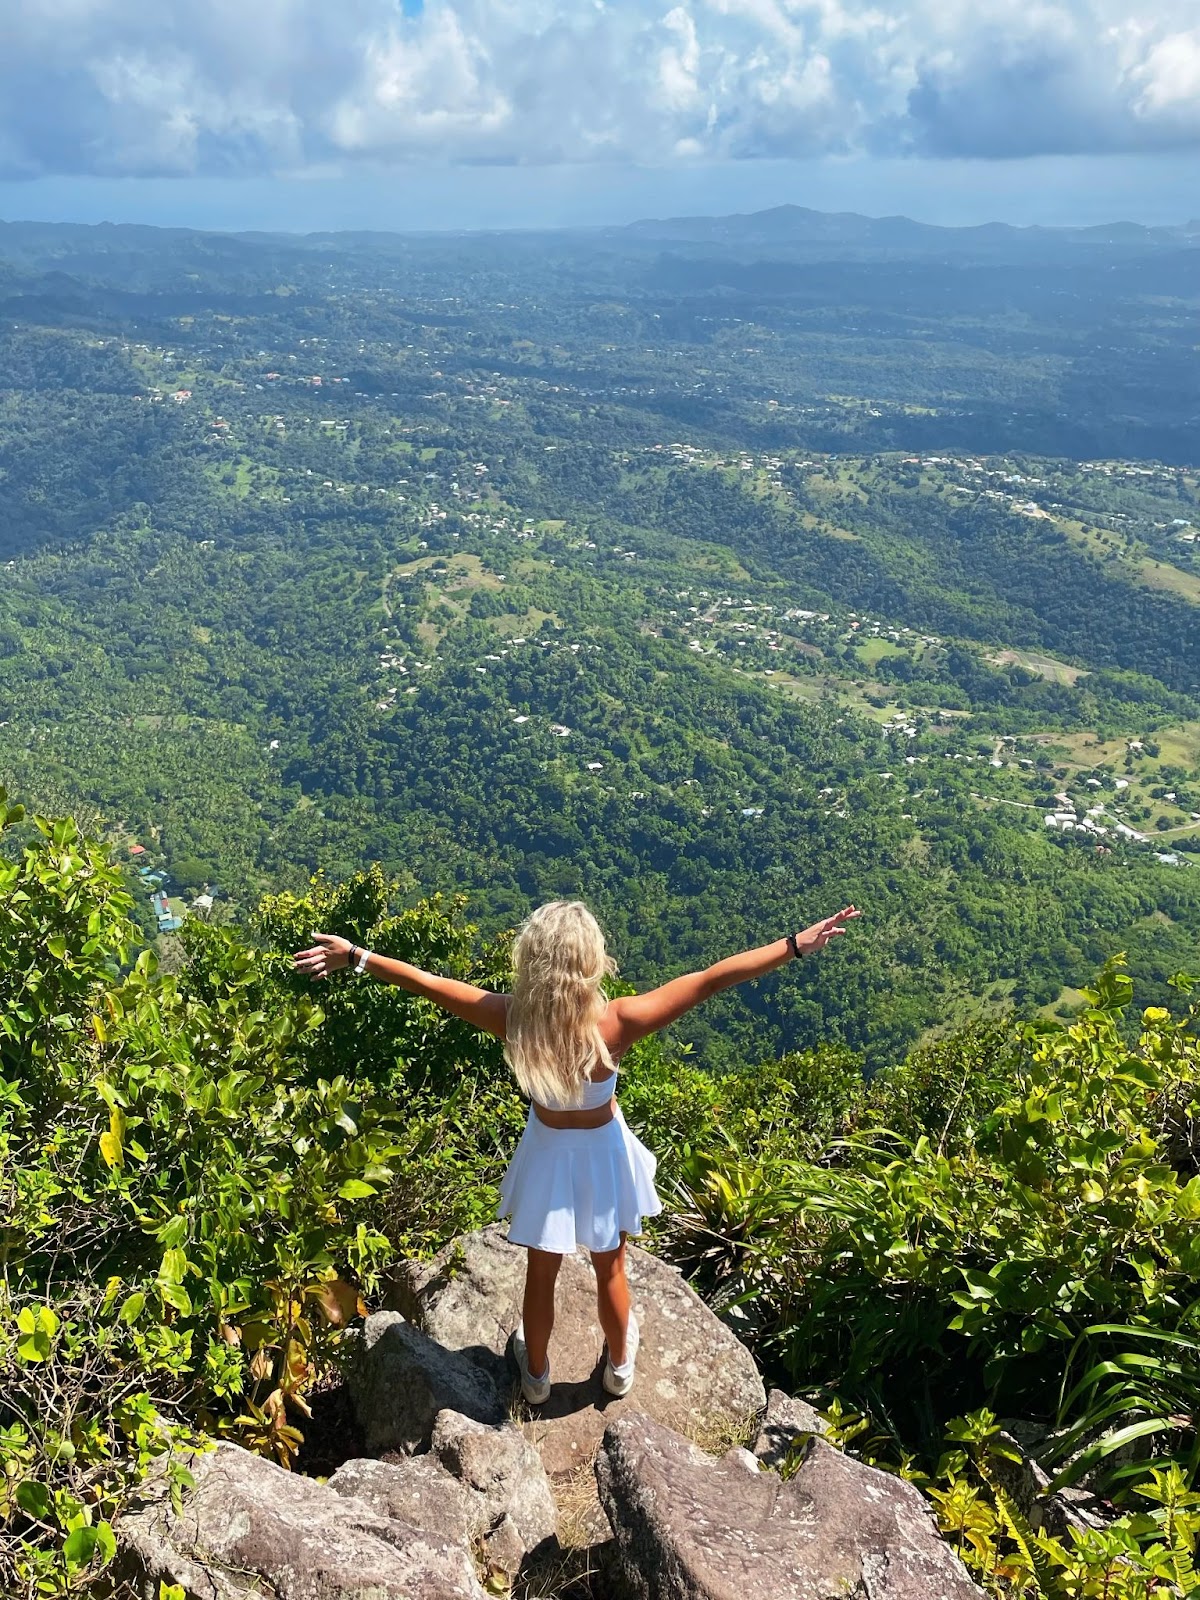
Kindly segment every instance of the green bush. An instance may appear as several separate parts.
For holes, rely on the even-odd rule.
[[[1172,1361],[1193,1372],[1194,1305],[1200,1272],[1200,1180],[1178,1135],[1200,1113],[1200,1048],[1192,1012],[1175,1020],[1159,1007],[1146,1011],[1138,1045],[1125,1045],[1120,1026],[1132,986],[1116,966],[1107,968],[1072,1026],[1039,1023],[1016,1030],[1005,1052],[972,1033],[868,1093],[876,1110],[902,1109],[899,1127],[862,1127],[830,1143],[819,1159],[712,1149],[694,1161],[681,1248],[694,1236],[722,1237],[731,1251],[723,1293],[730,1305],[751,1308],[762,1354],[796,1387],[835,1390],[888,1425],[906,1447],[932,1451],[948,1417],[986,1404],[1002,1414],[1047,1420],[1081,1446],[1122,1405],[1138,1404],[1143,1421],[1183,1463],[1190,1484],[1196,1470],[1195,1425],[1166,1384],[1156,1398],[1138,1336],[1166,1335]],[[974,1116],[957,1128],[955,1078]],[[941,1085],[927,1096],[931,1058]]]

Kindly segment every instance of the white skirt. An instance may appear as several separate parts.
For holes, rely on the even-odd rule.
[[[634,1236],[642,1231],[642,1218],[659,1214],[664,1209],[654,1187],[657,1159],[628,1128],[618,1105],[611,1121],[596,1128],[552,1128],[538,1120],[531,1106],[526,1128],[500,1185],[499,1218],[510,1216],[509,1242],[560,1254],[573,1254],[579,1244],[593,1252],[618,1249],[622,1231]]]

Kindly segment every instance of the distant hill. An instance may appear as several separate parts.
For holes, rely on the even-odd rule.
[[[905,216],[872,217],[852,212],[829,213],[789,204],[751,213],[712,217],[699,216],[641,220],[621,228],[603,230],[611,237],[635,241],[743,247],[815,246],[987,253],[1028,249],[1038,253],[1064,246],[1093,245],[1122,245],[1136,248],[1173,247],[1200,241],[1200,223],[1153,227],[1122,221],[1081,228],[1020,227],[998,222],[955,228],[919,222]]]

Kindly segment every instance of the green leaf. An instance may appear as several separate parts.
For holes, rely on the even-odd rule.
[[[170,1218],[157,1230],[157,1236],[164,1249],[177,1248],[183,1244],[187,1236],[187,1218],[183,1215],[178,1213]]]
[[[15,1497],[18,1505],[30,1516],[42,1522],[51,1522],[53,1518],[53,1510],[48,1491],[44,1484],[31,1480],[25,1480],[17,1486]]]
[[[19,1337],[17,1346],[18,1356],[27,1363],[39,1363],[48,1359],[51,1354],[53,1339],[58,1327],[58,1320],[53,1311],[44,1306],[36,1309],[29,1307],[23,1308],[18,1316]]]
[[[127,1297],[122,1306],[119,1315],[119,1320],[126,1325],[133,1325],[139,1318],[147,1301],[144,1292],[136,1291]]]
[[[83,1567],[89,1565],[97,1546],[98,1540],[96,1530],[87,1524],[74,1528],[63,1545],[63,1555],[68,1566]]]
[[[156,1285],[161,1300],[167,1305],[185,1315],[191,1315],[193,1308],[191,1298],[182,1285],[159,1280]]]
[[[360,1179],[349,1179],[341,1185],[337,1192],[340,1198],[351,1200],[370,1197],[377,1193],[376,1187]]]
[[[1058,1489],[1075,1481],[1092,1466],[1118,1450],[1123,1445],[1136,1439],[1169,1429],[1173,1424],[1167,1418],[1149,1418],[1116,1430],[1104,1436],[1083,1451],[1052,1479],[1044,1493],[1051,1494]]]
[[[172,1284],[182,1284],[189,1265],[188,1260],[183,1250],[177,1247],[167,1249],[164,1253],[158,1275],[162,1281]]]

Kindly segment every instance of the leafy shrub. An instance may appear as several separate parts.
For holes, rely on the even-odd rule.
[[[998,1597],[1025,1596],[1038,1600],[1076,1600],[1087,1595],[1109,1600],[1182,1600],[1200,1591],[1195,1559],[1200,1540],[1200,1499],[1177,1464],[1146,1470],[1131,1491],[1134,1501],[1144,1503],[1100,1529],[1070,1526],[1062,1538],[1034,1525],[1013,1494],[1012,1464],[1020,1459],[1004,1441],[994,1413],[985,1409],[954,1421],[946,1431],[946,1447],[931,1472],[920,1471],[909,1458],[895,1456],[893,1440],[874,1438],[858,1450],[872,1463],[918,1484],[930,1499],[941,1530],[987,1593]],[[826,1414],[831,1442],[845,1447],[870,1431],[869,1419],[836,1405]],[[803,1456],[800,1440],[781,1468],[787,1476]]]
[[[795,1387],[834,1389],[882,1421],[908,1447],[931,1452],[948,1417],[984,1404],[1009,1415],[1045,1419],[1078,1448],[1124,1407],[1138,1405],[1142,1433],[1158,1433],[1191,1482],[1196,1472],[1195,1418],[1179,1397],[1195,1367],[1192,1305],[1200,1269],[1200,1178],[1170,1159],[1178,1122],[1194,1120],[1200,1095],[1200,1050],[1191,1013],[1175,1020],[1161,1007],[1146,1011],[1138,1045],[1125,1045],[1120,1028],[1132,986],[1117,966],[1107,968],[1071,1026],[1040,1023],[1015,1030],[1007,1051],[983,1050],[985,1110],[956,1131],[943,1109],[956,1075],[978,1101],[970,1076],[981,1059],[979,1035],[970,1034],[956,1063],[954,1043],[939,1047],[936,1064],[943,1086],[913,1114],[914,1096],[904,1091],[902,1129],[863,1127],[832,1143],[818,1161],[713,1148],[694,1160],[681,1248],[697,1236],[724,1240],[728,1270],[722,1292],[731,1305],[750,1309],[761,1352]],[[1160,1334],[1179,1383],[1153,1382],[1144,1342]],[[895,1081],[875,1104],[897,1103]]]
[[[135,932],[119,871],[67,821],[37,820],[32,842],[0,863],[0,1241],[6,1274],[0,1313],[0,1481],[13,1489],[3,1512],[18,1537],[6,1591],[65,1592],[110,1553],[110,1512],[154,1457],[193,1435],[177,1423],[230,1434],[288,1463],[300,1443],[306,1391],[328,1366],[339,1334],[390,1255],[387,1239],[362,1215],[364,1203],[391,1179],[388,1157],[396,1145],[394,1105],[354,1091],[345,1075],[325,1078],[306,1070],[306,1055],[324,1017],[309,995],[264,1010],[262,961],[227,931],[204,929],[200,960],[187,975],[163,976],[148,950],[134,957]],[[15,827],[23,817],[0,792],[0,830]]]

